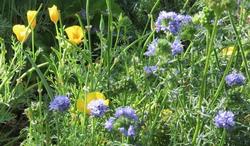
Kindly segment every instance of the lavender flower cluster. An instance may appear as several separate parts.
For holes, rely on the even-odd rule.
[[[146,56],[151,57],[149,56],[154,56],[156,52],[158,45],[158,39],[154,39],[148,46],[147,51],[143,54]],[[145,66],[144,69],[145,73],[149,75],[152,74],[157,71],[158,67],[155,65],[153,66]]]
[[[54,96],[56,97],[52,100],[54,101],[51,101],[49,106],[49,110],[58,111],[62,112],[67,110],[68,108],[69,110],[70,105],[70,101],[68,97],[66,96]]]
[[[156,28],[157,33],[158,32],[162,31],[166,32],[168,31],[172,33],[173,35],[177,35],[180,31],[184,25],[185,25],[192,21],[192,17],[188,15],[184,15],[178,14],[174,12],[171,12],[161,11],[158,18],[157,19],[155,24]]]
[[[235,124],[234,118],[234,114],[230,111],[219,111],[217,115],[216,115],[214,119],[215,125],[219,128],[224,128],[228,129],[234,126]]]
[[[106,105],[104,100],[102,99],[97,99],[99,100],[94,100],[89,103],[87,107],[90,111],[90,114],[95,117],[101,117],[107,112],[108,108],[108,106]]]
[[[115,113],[114,116],[115,117],[111,117],[106,121],[105,126],[105,128],[109,131],[114,130],[112,129],[116,128],[114,125],[122,119],[123,123],[125,118],[129,122],[122,125],[123,124],[116,124],[122,126],[118,127],[117,126],[117,130],[121,133],[126,136],[135,136],[135,125],[133,123],[138,121],[138,117],[135,112],[131,107],[125,106],[127,107],[121,107],[117,108]]]
[[[148,56],[152,56],[155,55],[157,47],[158,47],[158,39],[154,39],[148,46],[147,50],[144,54],[144,55],[150,57]]]
[[[234,116],[233,112],[229,111],[222,111],[222,110],[218,112],[214,119],[214,121],[215,125],[219,128],[224,128],[229,129],[233,127],[235,125]],[[244,84],[246,79],[242,73],[238,73],[235,71],[233,71],[233,72],[226,76],[225,79],[227,85],[231,87],[234,86],[240,86]]]
[[[183,15],[172,12],[161,11],[155,23],[157,33],[158,32],[162,31],[166,32],[168,31],[175,35],[179,34],[179,33],[183,26],[191,22],[192,18],[191,16],[187,15]],[[181,43],[180,39],[176,39],[171,45],[172,53],[173,56],[175,56],[182,53],[183,51],[183,46]],[[143,54],[146,56],[151,57],[149,56],[154,56],[158,47],[158,39],[154,39],[148,46],[147,51]],[[151,66],[145,66],[144,69],[147,75],[155,73],[158,69],[159,68],[155,65]]]
[[[161,31],[166,32],[168,31],[174,35],[178,35],[183,27],[188,24],[192,21],[192,17],[188,15],[184,15],[178,14],[174,12],[171,12],[161,11],[158,18],[157,19],[155,23],[156,28],[156,32],[160,32]],[[182,53],[183,51],[183,45],[182,45],[180,40],[178,36],[173,43],[171,45],[171,51],[173,56],[175,56]]]
[[[227,85],[231,87],[234,86],[240,86],[244,84],[245,82],[245,78],[243,74],[242,73],[238,73],[235,71],[233,71],[233,72],[225,77],[226,83]]]
[[[152,74],[157,71],[158,67],[156,65],[154,66],[146,66],[144,67],[144,71],[148,74]]]
[[[171,45],[171,50],[172,48],[171,52],[172,50],[172,55],[175,56],[182,53],[183,51],[183,45],[182,45],[180,40],[178,39],[176,39]]]

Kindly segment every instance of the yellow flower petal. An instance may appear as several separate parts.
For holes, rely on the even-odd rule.
[[[69,39],[69,41],[73,43],[73,44],[77,44],[81,43],[84,36],[84,32],[82,28],[80,26],[74,25],[75,26],[71,26],[65,29],[65,31]]]
[[[109,100],[107,98],[104,102],[104,103],[107,107],[109,104]]]
[[[222,51],[222,55],[225,56],[229,56],[229,58],[232,54],[235,48],[233,47],[235,46],[229,46],[231,47],[223,48]]]
[[[60,17],[60,13],[58,9],[57,10],[57,6],[54,5],[50,8],[48,8],[49,14],[51,21],[55,23],[55,25],[58,21]]]
[[[92,93],[88,93],[87,96],[87,101],[90,101],[94,99],[94,100],[98,99],[102,99],[105,100],[106,98],[103,93],[97,92],[90,92]]]
[[[33,28],[34,29],[36,25],[36,19],[37,11],[35,11],[29,10],[27,13],[27,19],[30,26],[31,24],[31,28]]]
[[[81,112],[85,112],[86,110],[86,104],[83,103],[85,103],[84,99],[80,98],[77,100],[77,103],[76,107],[77,105],[77,110]]]
[[[23,25],[21,25],[17,24],[19,25],[14,25],[12,29],[17,38],[17,40],[23,43],[28,37],[30,32],[31,32],[31,30],[27,28]]]

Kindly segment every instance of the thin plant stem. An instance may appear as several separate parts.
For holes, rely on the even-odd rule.
[[[188,5],[189,1],[190,0],[186,0],[186,1],[182,9],[183,10],[185,10]]]
[[[204,70],[202,80],[201,88],[199,97],[198,102],[198,110],[201,111],[202,103],[204,97],[205,99],[206,91],[206,83],[208,70],[211,56],[212,48],[213,48],[214,40],[216,35],[216,31],[218,20],[218,16],[216,16],[210,40],[209,41],[208,47],[207,50],[207,56]],[[201,129],[200,130],[201,124],[201,116],[199,112],[198,115],[196,122],[196,126],[192,141],[192,145],[196,145],[196,141]]]
[[[94,117],[92,117],[91,122],[92,127],[91,128],[91,133],[92,145],[95,145],[95,132],[94,134],[95,130],[95,121]]]
[[[34,71],[36,69],[33,67],[31,68],[21,75],[17,80],[18,81],[20,81],[26,76],[30,73]],[[40,68],[49,64],[50,63],[47,62],[37,65],[38,68]],[[17,82],[18,85],[20,82]]]
[[[157,3],[156,1],[153,7],[148,15],[148,17],[146,25],[143,31],[142,36],[145,34],[148,27],[149,23],[152,18],[152,15],[154,11],[160,2],[160,0],[157,0]]]
[[[224,146],[225,141],[226,137],[226,132],[227,132],[225,128],[224,127],[221,140],[219,146]]]
[[[41,71],[29,56],[29,55],[25,53],[25,54],[29,61],[35,69],[39,76],[44,86],[47,91],[48,94],[51,100],[53,97],[52,90],[44,76]]]
[[[88,38],[88,42],[89,46],[88,44],[89,50],[91,50],[91,30],[90,19],[89,15],[90,17],[89,12],[89,0],[86,0],[86,11],[87,25]]]
[[[114,48],[116,48],[119,40],[120,32],[121,29],[120,24],[118,24],[117,29],[117,36],[115,42]]]
[[[243,61],[245,69],[246,74],[249,81],[250,77],[248,67],[247,61],[244,51],[241,40],[241,38],[238,31],[237,30],[236,26],[233,19],[231,10],[228,11],[228,12],[231,25],[233,26],[234,33],[236,34],[237,42],[240,49],[240,51]]]
[[[234,49],[231,57],[230,58],[230,59],[225,70],[220,82],[218,87],[213,97],[212,96],[212,100],[210,104],[209,102],[208,108],[212,105],[213,105],[215,101],[216,101],[219,96],[221,91],[224,86],[225,82],[225,78],[228,73],[229,72],[233,62],[233,59],[236,53],[236,49]]]
[[[110,87],[110,83],[109,79],[110,81],[111,71],[111,60],[112,60],[111,56],[112,52],[111,53],[112,49],[112,31],[113,33],[112,26],[112,15],[111,6],[111,2],[110,0],[106,0],[106,2],[108,13],[108,45],[107,56],[107,60],[108,74],[107,83],[108,91]]]
[[[35,46],[34,35],[34,29],[32,27],[32,51],[33,59],[36,60],[35,50]]]

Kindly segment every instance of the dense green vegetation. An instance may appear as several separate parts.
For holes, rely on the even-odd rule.
[[[118,0],[95,1],[85,0],[2,0],[0,8],[0,145],[12,146],[17,145],[31,146],[37,145],[79,146],[112,145],[162,146],[169,145],[235,145],[246,146],[250,145],[250,74],[249,70],[250,62],[250,0]]]

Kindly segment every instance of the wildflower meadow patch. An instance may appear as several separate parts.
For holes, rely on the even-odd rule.
[[[183,145],[198,146],[207,145],[250,146],[250,140],[250,4],[249,0],[186,0],[180,1],[172,0],[166,1],[162,0],[146,1],[142,0],[132,1],[113,0],[99,1],[82,0],[78,1],[56,0],[51,1],[29,0],[23,3],[12,0],[8,1],[3,0],[0,17],[0,141],[0,145],[7,146],[15,145],[30,146],[97,146],[101,145],[114,146],[172,146]]]

